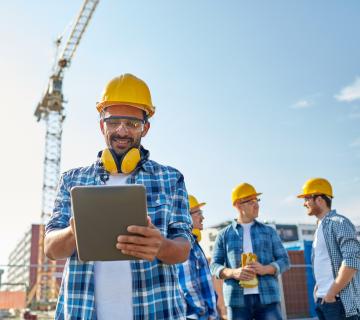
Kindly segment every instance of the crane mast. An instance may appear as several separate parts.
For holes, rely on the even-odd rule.
[[[60,172],[61,150],[62,125],[65,118],[64,107],[64,99],[62,91],[62,84],[65,69],[69,67],[76,50],[92,16],[100,0],[85,0],[82,5],[66,43],[61,53],[57,58],[54,70],[50,77],[48,85],[42,98],[38,104],[34,114],[38,121],[44,120],[46,124],[45,147],[42,198],[42,209],[41,218],[43,223],[46,223],[51,214],[51,210],[55,199],[55,194]]]
[[[51,261],[44,256],[44,225],[48,220],[51,214],[56,194],[56,190],[60,174],[61,146],[63,123],[65,118],[64,107],[64,99],[62,91],[62,85],[65,69],[69,67],[76,50],[94,12],[100,0],[85,0],[74,23],[68,38],[59,56],[55,56],[55,64],[47,86],[41,100],[38,104],[34,114],[38,121],[42,120],[46,122],[45,150],[42,195],[42,207],[38,249],[38,263],[36,281],[35,285],[31,289],[27,296],[27,303],[29,304],[33,301],[47,305],[52,302],[56,302],[59,289],[56,274],[62,271],[62,267],[58,265],[56,261]],[[62,40],[56,42],[59,49]]]

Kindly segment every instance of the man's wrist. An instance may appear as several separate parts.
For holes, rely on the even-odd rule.
[[[331,286],[329,290],[326,295],[329,297],[336,297],[338,294],[337,290],[333,287],[335,286]]]
[[[227,279],[233,278],[233,269],[227,268],[225,268],[221,270],[219,274],[220,279],[226,280]]]
[[[264,274],[275,275],[276,271],[277,271],[275,267],[273,265],[270,264],[265,266],[266,267],[265,271],[266,273]]]

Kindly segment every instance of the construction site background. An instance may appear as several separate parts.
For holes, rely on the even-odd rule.
[[[64,260],[55,262],[45,259],[44,254],[38,251],[43,247],[38,244],[42,241],[44,229],[44,225],[32,225],[30,229],[16,247],[10,256],[9,263],[6,274],[6,281],[3,281],[0,287],[0,310],[4,316],[9,310],[13,316],[22,317],[27,307],[39,319],[45,319],[50,318],[55,308],[60,285],[63,267],[65,262]],[[291,269],[283,274],[282,279],[283,309],[284,314],[289,319],[306,319],[315,316],[314,305],[312,299],[312,292],[314,284],[310,259],[312,241],[305,241],[303,243],[303,250],[298,250],[298,248],[291,248],[288,251],[291,262]],[[214,279],[214,283],[218,296],[218,306],[224,318],[226,314],[226,308],[223,301],[222,288],[222,281]],[[284,224],[281,229],[284,237]],[[0,319],[5,318],[0,314]],[[205,240],[203,245],[207,245]]]

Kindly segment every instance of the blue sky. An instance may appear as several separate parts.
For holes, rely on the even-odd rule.
[[[129,72],[143,78],[149,85],[157,112],[151,120],[151,129],[143,144],[149,149],[154,160],[174,166],[184,173],[188,191],[207,203],[205,226],[210,226],[236,216],[230,201],[232,187],[243,181],[253,184],[262,195],[260,219],[282,223],[315,222],[312,218],[306,217],[302,202],[294,198],[307,178],[319,176],[329,179],[334,188],[334,207],[360,225],[360,192],[360,45],[358,38],[360,30],[360,3],[356,1],[204,1],[116,1],[101,1],[64,78],[64,94],[67,101],[63,136],[62,171],[90,163],[104,146],[95,105],[106,82],[116,75]],[[31,223],[40,222],[41,196],[45,130],[43,123],[37,123],[33,113],[47,83],[54,52],[53,43],[75,17],[82,1],[22,1],[0,2],[0,40],[0,96],[3,113],[0,129],[2,156],[0,161],[3,172],[0,233],[0,264],[5,264],[9,254]]]

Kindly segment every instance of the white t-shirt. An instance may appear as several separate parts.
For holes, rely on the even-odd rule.
[[[253,253],[253,248],[251,239],[251,235],[250,231],[251,227],[254,223],[255,222],[252,222],[248,223],[241,224],[242,228],[243,226],[243,252],[246,253]],[[258,286],[254,288],[244,288],[244,295],[249,294],[258,294],[259,292]]]
[[[330,258],[326,245],[322,225],[322,220],[320,220],[317,227],[315,234],[313,243],[314,261],[314,271],[317,288],[316,297],[321,298],[325,296],[330,288],[334,280]]]
[[[95,284],[95,298],[97,317],[98,320],[117,319],[128,320],[133,319],[132,296],[132,278],[130,265],[130,261],[97,261],[95,264],[94,274]],[[105,185],[121,185],[126,184],[127,175],[121,174],[116,175],[111,175]]]

